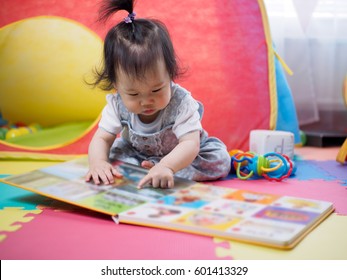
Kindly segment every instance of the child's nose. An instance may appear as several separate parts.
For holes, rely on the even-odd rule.
[[[150,105],[154,103],[154,99],[151,97],[144,97],[143,99],[142,97],[141,104],[143,106],[145,106]]]

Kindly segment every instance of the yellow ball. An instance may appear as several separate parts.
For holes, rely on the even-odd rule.
[[[20,127],[21,128],[18,128],[19,133],[20,131],[20,135],[25,135],[30,133],[30,131],[28,127]]]
[[[96,119],[105,104],[105,95],[101,90],[91,88],[84,80],[90,78],[93,69],[101,63],[103,41],[93,32],[80,23],[64,18],[49,16],[41,16],[27,19],[10,24],[0,29],[0,101],[2,115],[13,122],[20,121],[28,123],[36,122],[43,126],[48,126],[77,121],[92,121]]]
[[[14,129],[10,129],[6,134],[6,139],[9,139],[23,135],[22,134],[22,133],[19,129],[15,128]]]
[[[33,123],[29,125],[29,128],[33,133],[38,131],[42,129],[40,125],[36,123]]]

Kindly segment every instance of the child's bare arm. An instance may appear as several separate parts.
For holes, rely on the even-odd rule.
[[[168,187],[170,188],[174,186],[174,173],[186,167],[191,164],[198,154],[200,147],[200,131],[195,131],[185,135],[180,138],[179,143],[176,147],[157,164],[152,167],[149,172],[138,184],[138,188],[142,188],[145,184],[151,183],[153,187],[160,187],[164,188]]]
[[[88,152],[89,162],[89,170],[84,179],[87,181],[93,180],[95,184],[102,184],[100,183],[108,184],[112,184],[114,181],[114,176],[121,177],[122,175],[109,163],[108,158],[110,149],[116,137],[115,135],[111,134],[100,128],[98,128],[91,141]]]

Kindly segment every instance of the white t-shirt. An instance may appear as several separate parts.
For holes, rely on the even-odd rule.
[[[176,115],[172,130],[178,139],[186,134],[197,130],[202,131],[201,121],[200,123],[199,105],[197,101],[193,99],[190,93],[186,91],[188,94],[184,95],[183,99],[180,103],[175,113]],[[121,132],[122,126],[120,119],[120,111],[119,113],[117,103],[119,99],[116,92],[115,94],[109,94],[106,96],[107,104],[103,110],[101,119],[99,123],[99,126],[108,132],[115,135]],[[165,108],[164,108],[159,114],[155,121],[149,124],[141,122],[137,114],[129,112],[130,116],[130,124],[132,129],[137,132],[143,134],[153,134],[164,128],[162,127]],[[172,98],[177,92],[179,90],[185,90],[176,84],[173,84],[172,89]]]

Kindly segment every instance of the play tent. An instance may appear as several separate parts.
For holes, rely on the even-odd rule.
[[[100,65],[102,48],[102,39],[110,26],[121,20],[126,14],[119,14],[105,26],[95,22],[98,7],[96,1],[88,0],[81,2],[77,0],[61,1],[56,6],[56,1],[48,0],[43,3],[32,0],[24,1],[15,0],[3,2],[0,22],[0,111],[4,119],[12,123],[23,122],[27,124],[37,123],[44,129],[6,141],[0,140],[0,157],[19,157],[63,159],[87,153],[88,144],[97,125],[99,116],[105,101],[105,93],[90,87],[85,83],[94,67]],[[285,78],[282,65],[275,53],[270,34],[266,13],[263,2],[259,0],[191,0],[178,3],[172,0],[142,0],[137,2],[135,9],[139,17],[151,17],[164,21],[171,34],[178,55],[182,64],[187,70],[185,77],[177,82],[190,91],[195,98],[204,104],[205,110],[202,124],[210,135],[218,137],[227,144],[228,149],[248,149],[249,132],[254,129],[276,129],[294,132],[296,142],[300,142],[295,108],[289,87]]]

